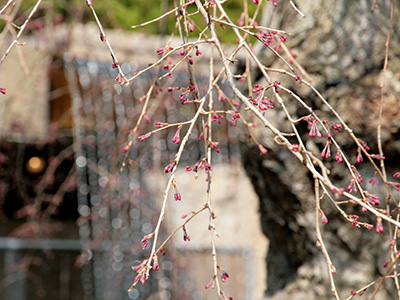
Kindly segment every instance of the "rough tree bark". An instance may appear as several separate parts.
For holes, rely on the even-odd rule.
[[[389,25],[390,1],[378,3],[379,7],[371,13],[372,1],[322,1],[308,0],[297,3],[306,16],[303,20],[290,6],[288,1],[282,1],[278,9],[271,6],[264,13],[264,20],[269,26],[295,33],[287,42],[288,47],[298,54],[298,60],[313,79],[313,84],[338,111],[354,131],[356,135],[368,143],[372,153],[378,153],[377,142],[377,127],[379,118],[380,86],[385,50],[385,43]],[[315,245],[316,240],[314,218],[313,181],[303,166],[286,151],[272,142],[272,136],[259,131],[260,138],[269,151],[267,155],[260,156],[257,149],[242,143],[242,161],[259,197],[262,228],[270,243],[267,259],[267,295],[272,299],[321,299],[329,299],[331,295],[326,264],[319,249]],[[384,274],[383,263],[389,259],[388,244],[390,240],[386,230],[384,237],[368,230],[355,228],[338,213],[330,203],[323,201],[321,204],[330,222],[323,227],[325,241],[337,270],[336,278],[340,297],[350,296],[350,290],[360,288]],[[398,69],[400,62],[399,21],[400,13],[397,7],[394,13],[389,62],[384,89],[384,107],[382,123],[382,142],[389,176],[400,169],[398,157],[400,150],[400,73]],[[322,116],[328,111],[310,90],[303,85],[295,84],[291,87]],[[337,164],[333,158],[328,164],[333,178],[346,189],[350,179],[343,165]],[[346,133],[339,135],[340,144],[351,154],[351,163],[356,163],[357,148]],[[395,299],[394,285],[392,280],[386,280],[380,299]],[[289,127],[282,114],[277,110],[266,114],[282,129]],[[307,140],[307,125],[305,121],[303,133],[308,147],[319,152],[323,147],[325,141]],[[281,94],[295,116],[300,117],[307,114],[286,95]],[[271,53],[264,50],[266,64],[278,68],[282,63]],[[367,164],[356,164],[367,182],[372,176],[373,171]],[[283,77],[274,75],[273,79],[287,84]],[[349,214],[353,208],[360,215],[360,208],[346,207]],[[370,222],[375,225],[375,220],[371,217]],[[383,204],[384,195],[380,194]]]

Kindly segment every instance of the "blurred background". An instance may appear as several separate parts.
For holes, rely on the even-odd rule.
[[[124,87],[115,81],[118,73],[85,1],[62,1],[46,0],[32,17],[19,41],[26,44],[15,46],[0,67],[0,88],[7,88],[0,98],[0,299],[218,299],[215,290],[204,290],[213,275],[207,213],[186,225],[191,242],[184,242],[180,231],[167,247],[165,257],[160,257],[160,271],[153,272],[148,282],[127,293],[136,275],[134,268],[145,259],[152,244],[142,251],[140,239],[154,230],[168,176],[162,171],[174,158],[178,146],[172,142],[175,128],[157,133],[142,142],[135,139],[129,152],[125,153],[129,131],[134,127],[144,105],[144,97],[156,78],[167,73],[169,67],[179,61],[179,56],[170,57],[167,68],[154,68]],[[220,266],[231,276],[223,286],[224,291],[235,299],[329,299],[331,295],[325,260],[320,250],[316,247],[313,182],[303,165],[290,155],[290,151],[277,145],[266,131],[253,128],[258,141],[268,150],[268,155],[261,155],[257,146],[248,142],[248,132],[226,118],[213,122],[213,138],[219,142],[220,154],[213,153],[213,180],[212,191],[218,236],[217,245]],[[385,86],[380,90],[390,12],[390,1],[327,1],[306,0],[296,4],[307,17],[303,19],[287,1],[277,0],[278,8],[268,2],[258,13],[259,24],[292,32],[285,43],[290,51],[290,57],[281,49],[276,49],[295,67],[302,66],[304,79],[309,80],[327,99],[357,136],[368,143],[372,153],[378,153],[376,130],[380,121],[388,180],[400,169],[400,74],[399,39],[391,38]],[[95,0],[94,5],[123,71],[129,76],[159,59],[155,49],[163,47],[176,26],[174,13],[159,22],[134,29],[130,27],[155,18],[174,6],[174,0],[141,1]],[[323,228],[324,239],[337,271],[335,279],[341,297],[350,297],[350,290],[360,288],[386,274],[384,263],[390,260],[390,232],[386,223],[382,234],[356,228],[346,221],[331,203],[322,200],[321,205],[329,221]],[[206,202],[206,175],[185,171],[185,165],[191,166],[204,157],[204,144],[198,141],[201,125],[195,127],[182,157],[182,163],[175,179],[183,201],[174,202],[172,192],[161,234],[164,238],[184,221],[180,217],[200,209]],[[172,123],[191,119],[195,105],[181,105],[178,96],[190,83],[184,64],[170,77],[156,81],[146,113],[137,134],[144,134],[155,128],[155,122]],[[0,16],[0,55],[4,54],[36,2],[32,0],[17,1]],[[335,135],[348,158],[364,177],[364,187],[381,198],[381,209],[385,208],[385,190],[369,182],[374,173],[368,161],[357,162],[357,148],[348,134]],[[273,74],[272,79],[281,81],[303,99],[320,117],[334,122],[338,121],[311,89],[281,74]],[[198,47],[204,54],[192,57],[199,92],[203,92],[208,82],[210,52],[205,44]],[[246,6],[251,17],[258,7],[251,0],[224,2],[233,21],[241,25],[249,21],[242,12]],[[346,189],[351,178],[345,167],[331,158],[323,160],[336,184]],[[287,68],[277,56],[250,38],[250,42],[261,61],[270,68]],[[326,140],[309,138],[307,123],[297,125],[308,149],[319,155]],[[268,119],[285,133],[292,130],[281,110],[268,110]],[[309,113],[289,96],[281,94],[292,116],[299,118]],[[386,280],[380,290],[379,299],[394,299],[397,294],[393,280]],[[364,221],[376,225],[376,218],[361,213],[359,207],[347,204],[344,208],[348,214],[359,214]],[[233,32],[225,26],[216,26],[223,42],[237,42]],[[239,51],[235,74],[244,75],[247,57]],[[250,75],[254,82],[264,84],[255,67]],[[243,93],[252,94],[246,82],[237,82]],[[399,23],[393,22],[392,37],[399,36]],[[230,109],[225,102],[216,101],[215,109]],[[193,22],[201,26],[201,16],[192,15]],[[221,79],[220,86],[227,96],[231,95]],[[171,45],[180,45],[181,39],[173,36]],[[383,118],[379,121],[381,99],[383,99]],[[121,171],[120,167],[126,157],[129,164]],[[399,18],[399,9],[394,7],[394,20]],[[195,6],[188,6],[188,13],[196,12]],[[193,38],[200,32],[196,27]]]
[[[160,271],[153,272],[148,282],[127,293],[136,275],[134,268],[145,259],[152,244],[142,251],[140,239],[154,230],[168,176],[162,170],[174,157],[178,146],[171,141],[176,129],[164,131],[140,143],[136,139],[129,153],[129,166],[119,171],[126,154],[122,150],[129,140],[126,132],[133,128],[143,106],[143,98],[160,71],[152,70],[128,86],[121,86],[113,80],[119,73],[113,68],[107,47],[101,43],[98,29],[88,8],[83,1],[44,1],[29,23],[20,41],[27,43],[22,47],[16,46],[1,65],[0,85],[6,87],[6,95],[2,95],[0,109],[0,299],[178,299],[217,299],[216,291],[203,289],[213,275],[207,214],[186,225],[191,242],[184,242],[180,231],[167,247],[165,257],[160,257]],[[221,267],[232,276],[225,284],[224,291],[238,299],[260,299],[265,289],[265,256],[267,241],[261,232],[257,210],[257,198],[241,166],[237,134],[227,121],[216,126],[215,139],[220,142],[221,154],[215,157],[213,193],[216,213],[222,215],[216,221],[219,238],[217,243]],[[131,31],[130,26],[152,19],[173,4],[166,1],[96,1],[95,7],[124,72],[129,76],[158,59],[155,49],[163,46],[174,27],[174,17],[140,30]],[[193,165],[204,156],[204,145],[197,142],[200,127],[198,127],[183,154],[182,167],[176,177],[182,201],[169,204],[162,232],[164,238],[184,221],[180,217],[202,207],[206,202],[206,175],[201,173],[196,181],[194,172],[184,172],[185,165]],[[157,81],[143,126],[138,130],[140,135],[152,130],[156,121],[172,123],[189,119],[194,107],[177,105],[178,92],[167,93],[167,87],[187,87],[189,81],[183,67],[177,70],[171,80]],[[207,75],[209,51],[201,49],[205,54],[195,59],[197,79],[200,89],[208,83]],[[20,25],[26,18],[36,1],[16,1],[14,23]],[[5,13],[2,17],[1,55],[12,41],[13,28],[7,27]]]

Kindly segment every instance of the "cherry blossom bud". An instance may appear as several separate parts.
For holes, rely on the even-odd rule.
[[[143,244],[142,247],[144,250],[147,247],[148,243],[149,240],[154,237],[155,233],[153,232],[147,235],[142,238],[141,243]]]
[[[324,148],[321,153],[321,157],[329,158],[331,155],[330,146],[331,142],[330,139],[328,139]]]
[[[177,130],[172,140],[172,142],[176,143],[177,144],[181,143],[180,142],[180,132],[182,128],[182,125],[178,126]]]
[[[338,149],[336,154],[335,157],[337,163],[339,163],[343,161],[343,157],[341,152],[340,149]]]
[[[158,122],[155,123],[155,128],[161,128],[165,126],[168,126],[168,123]]]
[[[319,210],[321,217],[321,223],[323,224],[327,224],[328,222],[328,220],[326,216],[322,210],[321,209]]]
[[[184,238],[183,236],[184,241],[190,241],[190,237],[186,234],[184,234]]]
[[[373,186],[376,184],[378,187],[379,183],[376,178],[377,172],[376,170],[374,173],[374,175],[370,181],[369,179],[369,183]]]
[[[350,215],[351,218],[352,216],[353,221],[352,219],[352,224],[353,226],[357,226],[358,225],[358,221],[359,217],[358,215],[351,215],[353,216]]]
[[[230,278],[229,277],[228,273],[226,273],[223,269],[222,272],[221,278],[222,282],[226,282],[226,279]]]
[[[145,274],[143,274],[140,280],[141,284],[144,284],[146,279],[145,276]]]
[[[161,252],[162,256],[165,256],[166,254],[165,248],[161,248],[163,249],[160,249],[160,254]]]
[[[190,23],[188,27],[189,31],[189,32],[193,32],[195,29],[195,23],[193,22],[194,23]]]
[[[368,151],[369,149],[370,151],[370,149],[366,142],[360,139],[357,140],[360,142],[364,149]]]
[[[370,193],[368,191],[364,191],[364,193],[367,198],[367,199],[371,205],[379,206],[380,201],[378,197],[377,196]]]
[[[142,246],[143,251],[147,246],[148,244],[148,241],[145,241]]]
[[[209,282],[205,287],[205,289],[208,289],[211,285],[213,289],[214,288],[213,285],[214,287],[215,276],[216,275],[214,275]]]
[[[121,149],[121,150],[123,153],[127,153],[129,150],[130,146],[128,145],[126,145],[126,146]]]
[[[258,147],[261,153],[264,155],[268,152],[266,148],[265,148],[260,144],[259,143]]]
[[[362,153],[361,152],[361,148],[359,147],[358,149],[357,162],[360,163],[363,161]]]
[[[183,237],[184,241],[190,241],[190,238],[187,233],[185,226],[182,227],[183,231]]]
[[[315,120],[314,119],[311,123],[311,128],[309,134],[310,137],[313,137],[317,136],[318,138],[322,137],[322,135],[319,130],[317,126],[317,121]]]
[[[382,232],[383,232],[383,228],[382,221],[380,217],[378,217],[377,220],[376,231],[378,234]]]
[[[162,55],[165,51],[165,48],[159,48],[155,50],[158,55]]]
[[[354,173],[355,176],[358,183],[362,183],[363,182],[363,178],[362,177],[359,173],[355,166],[352,165],[351,168]]]
[[[381,161],[384,160],[385,160],[385,156],[383,156],[379,154],[371,154],[371,157]]]
[[[331,265],[331,272],[332,274],[336,274],[336,269],[334,265]]]
[[[400,182],[397,182],[387,181],[387,184],[392,186],[398,191],[400,191]]]
[[[164,172],[167,173],[172,172],[175,166],[176,162],[175,160],[173,161],[164,168]]]
[[[237,21],[238,26],[243,26],[244,24],[244,20],[242,15]]]
[[[100,39],[104,44],[106,41],[106,37],[101,31],[100,33]]]
[[[159,270],[159,266],[158,259],[157,255],[154,255],[153,269],[154,271],[158,271]]]
[[[176,201],[181,201],[181,197],[180,193],[176,192],[174,195],[175,202]]]

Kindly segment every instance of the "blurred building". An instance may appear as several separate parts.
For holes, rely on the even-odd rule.
[[[2,225],[0,229],[0,266],[1,274],[0,299],[176,299],[217,299],[216,291],[203,289],[213,275],[207,212],[186,226],[191,242],[183,242],[181,232],[173,240],[160,264],[160,271],[152,273],[152,279],[128,293],[136,273],[132,268],[146,258],[149,250],[141,250],[140,238],[154,230],[168,174],[163,174],[162,169],[174,156],[177,146],[172,142],[173,130],[155,135],[140,144],[135,140],[128,154],[130,164],[120,171],[125,155],[122,150],[127,144],[127,131],[131,130],[140,114],[143,96],[155,78],[166,71],[151,70],[128,86],[121,86],[113,80],[118,74],[113,67],[108,48],[100,42],[98,30],[95,26],[77,24],[71,27],[58,27],[50,41],[48,33],[39,31],[33,36],[24,38],[27,43],[24,47],[14,49],[1,66],[0,83],[8,92],[0,98],[0,196]],[[220,124],[214,137],[221,142],[221,154],[215,158],[212,193],[217,218],[215,222],[219,237],[216,241],[221,267],[231,275],[222,288],[236,299],[262,299],[265,288],[265,259],[267,242],[260,229],[256,195],[241,168],[238,156],[236,134],[228,125]],[[160,38],[107,30],[107,38],[111,43],[125,73],[132,74],[156,59],[155,45],[164,45]],[[170,201],[162,232],[165,237],[183,222],[180,216],[202,207],[205,202],[205,177],[201,173],[198,180],[183,168],[177,172],[176,180],[182,197],[182,202]],[[184,86],[188,81],[186,75],[177,71],[172,83],[157,85],[152,97],[159,102],[151,101],[142,134],[154,126],[154,120],[172,123],[190,116],[190,108],[175,105],[174,94],[164,97],[167,86]],[[196,135],[182,156],[183,164],[193,165],[201,156],[203,148],[194,142]],[[202,72],[208,70],[207,49],[203,48],[204,55],[193,60],[201,67],[198,76],[199,86],[208,79]],[[1,50],[8,44],[3,41]]]

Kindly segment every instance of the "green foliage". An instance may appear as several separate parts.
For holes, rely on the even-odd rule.
[[[109,24],[103,24],[109,27],[113,27],[118,26],[131,31],[131,26],[139,24],[148,21],[157,17],[161,14],[161,0],[138,0],[134,1],[126,0],[121,1],[115,0],[105,0],[96,2],[95,7],[100,16],[105,16]],[[158,33],[158,24],[153,24],[146,27],[146,32],[151,33]]]
[[[140,24],[156,18],[163,14],[173,7],[174,3],[170,0],[93,0],[93,5],[99,18],[105,28],[122,28],[131,31],[144,31],[149,34],[169,34],[174,30],[176,21],[175,14],[172,14],[162,21],[158,22],[136,29],[132,29],[131,26]],[[53,15],[62,15],[65,22],[88,22],[93,21],[93,17],[84,0],[66,0],[62,1],[53,1],[54,9]],[[225,8],[234,22],[241,16],[243,9],[243,0],[231,0],[224,4]],[[217,31],[223,42],[231,42],[236,40],[236,38],[231,30],[225,30],[223,26],[218,26]],[[23,0],[21,6],[21,11],[25,18],[37,1],[38,0]],[[36,14],[34,18],[42,17],[47,12],[48,7],[46,2],[43,2],[41,10]],[[244,0],[248,2],[249,15],[252,16],[257,7],[248,0]],[[199,25],[204,26],[204,21],[200,15],[196,15],[191,18]],[[195,5],[187,7],[190,14],[196,11]],[[197,29],[193,35],[198,33]]]
[[[106,0],[100,1],[96,0],[95,5],[96,10],[99,14],[104,15],[113,16],[113,18],[108,18],[109,23],[105,25],[115,28],[116,24],[130,31],[132,25],[137,25],[156,18],[163,14],[168,10],[173,8],[173,1],[161,0],[124,0],[120,1],[116,0]],[[167,17],[167,22],[158,22],[136,30],[143,30],[147,33],[151,34],[170,33],[174,30],[176,21],[175,14],[172,14]],[[231,0],[224,4],[224,6],[232,20],[235,21],[240,17],[243,11],[243,0]],[[236,41],[236,38],[231,30],[226,30],[222,27],[217,29],[217,30],[223,41],[228,42]],[[252,4],[250,0],[244,0],[248,2],[249,15],[252,16],[256,9],[256,5]],[[205,25],[201,15],[191,17],[198,24]],[[188,13],[194,13],[196,10],[195,5],[187,7]]]

